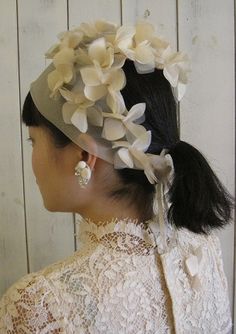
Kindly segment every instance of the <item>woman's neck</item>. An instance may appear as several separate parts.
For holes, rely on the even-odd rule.
[[[106,222],[111,221],[115,218],[120,220],[129,219],[137,220],[137,222],[141,222],[142,220],[139,216],[137,212],[131,206],[127,206],[127,204],[123,202],[123,203],[113,201],[98,199],[100,200],[93,201],[88,205],[77,211],[82,217],[88,219],[92,220],[95,224],[99,224],[99,222]]]

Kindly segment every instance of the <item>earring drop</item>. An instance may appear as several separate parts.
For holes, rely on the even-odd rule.
[[[78,181],[81,187],[81,188],[85,188],[89,181],[91,177],[91,170],[90,168],[85,161],[79,161],[75,168],[75,176],[78,176]]]

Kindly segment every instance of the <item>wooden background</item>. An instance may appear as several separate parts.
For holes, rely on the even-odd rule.
[[[180,123],[181,137],[201,150],[208,158],[214,170],[233,195],[234,193],[234,171],[235,151],[234,142],[235,120],[234,112],[235,100],[234,43],[234,0],[79,0],[0,0],[0,179],[0,296],[15,281],[28,272],[35,271],[70,254],[76,249],[75,230],[75,218],[72,214],[50,213],[45,210],[31,169],[31,147],[26,140],[28,136],[27,130],[20,120],[20,111],[31,81],[35,79],[46,65],[43,54],[56,40],[57,33],[76,26],[85,21],[101,18],[120,23],[133,22],[138,18],[145,18],[156,25],[158,33],[171,42],[173,46],[188,53],[192,61],[192,71],[186,95],[180,105]],[[228,281],[232,311],[234,315],[235,275],[234,252],[236,241],[233,221],[224,231],[219,232],[222,246],[224,266]]]

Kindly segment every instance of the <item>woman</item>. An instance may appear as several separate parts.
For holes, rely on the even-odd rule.
[[[29,133],[33,146],[32,160],[33,170],[46,207],[49,211],[76,212],[83,217],[79,233],[82,248],[71,257],[25,277],[8,290],[0,303],[0,333],[212,333],[230,333],[232,325],[228,295],[228,286],[223,267],[220,242],[214,231],[225,226],[231,220],[231,198],[211,169],[203,156],[191,145],[180,140],[178,135],[175,95],[179,101],[184,94],[188,71],[186,54],[173,52],[167,42],[157,37],[151,24],[140,22],[135,27],[127,26],[117,27],[111,23],[99,21],[92,24],[82,24],[72,31],[61,34],[59,43],[53,46],[45,55],[53,61],[32,85],[24,103],[23,121],[29,128]]]

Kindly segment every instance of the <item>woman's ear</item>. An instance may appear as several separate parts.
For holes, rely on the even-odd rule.
[[[82,160],[86,162],[89,166],[91,170],[94,170],[95,165],[98,158],[95,156],[85,151],[83,151],[82,154]]]
[[[96,142],[90,135],[86,134],[81,134],[78,139],[78,143],[80,147],[83,151],[82,152],[82,160],[86,162],[89,166],[91,170],[93,170],[97,160],[97,144]]]

